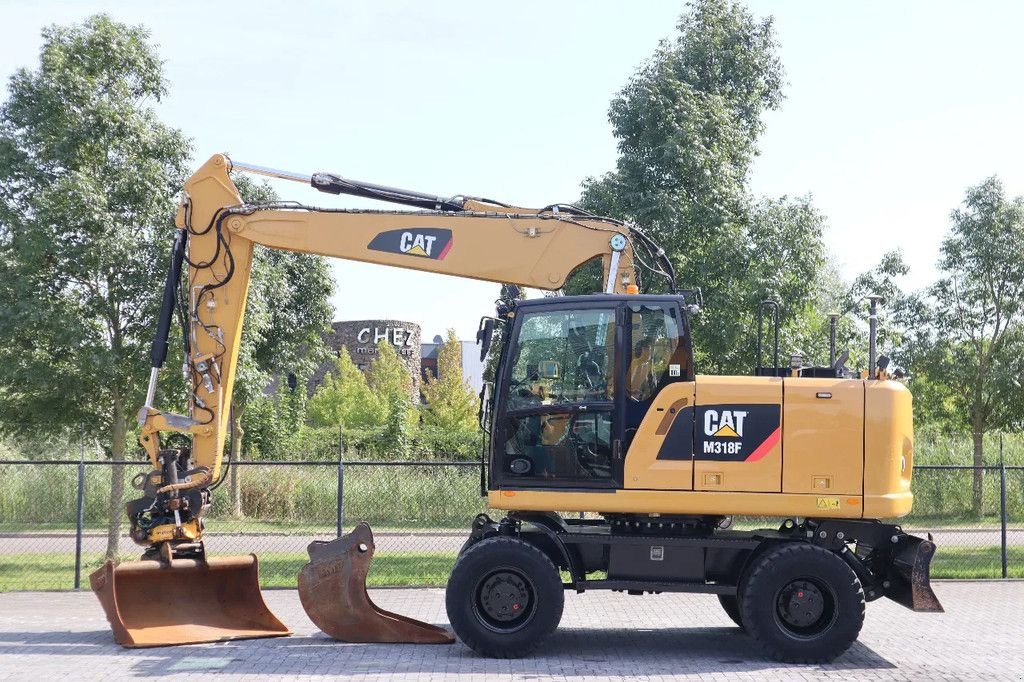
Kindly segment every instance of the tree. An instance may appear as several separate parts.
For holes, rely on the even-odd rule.
[[[377,353],[366,374],[367,384],[374,395],[386,404],[391,404],[396,397],[404,398],[408,403],[410,399],[412,388],[412,381],[408,371],[401,361],[393,345],[383,340],[377,343]]]
[[[374,396],[386,406],[385,427],[381,436],[382,450],[394,456],[403,457],[408,453],[410,434],[417,420],[417,412],[413,407],[411,397],[412,381],[408,371],[402,363],[393,345],[381,340],[377,345],[376,357],[367,372],[367,383]]]
[[[973,461],[976,467],[984,465],[984,433],[1020,421],[1023,410],[1020,379],[1024,371],[1024,224],[1024,198],[1007,199],[1002,183],[994,176],[967,190],[962,206],[951,213],[951,229],[942,243],[938,266],[942,277],[929,290],[930,342],[920,354],[916,368],[929,378],[929,399],[956,409],[939,409],[955,428],[971,432],[973,441]],[[972,499],[973,513],[982,515],[982,469],[974,472]]]
[[[457,337],[454,329],[448,329],[446,341],[438,348],[437,377],[428,374],[422,389],[428,405],[423,412],[423,423],[450,431],[472,431],[476,429],[478,398],[465,380],[462,369],[462,344]]]
[[[883,254],[878,263],[872,268],[858,275],[845,291],[834,297],[833,309],[843,315],[838,326],[838,343],[850,351],[850,367],[867,368],[869,339],[867,320],[869,307],[868,296],[879,296],[877,342],[878,352],[888,354],[895,365],[907,368],[914,363],[914,353],[920,342],[919,334],[922,328],[922,313],[917,295],[904,291],[899,281],[910,272],[901,250],[894,250]]]
[[[328,373],[310,401],[308,409],[308,415],[314,426],[360,429],[381,426],[387,421],[387,405],[371,391],[365,376],[355,365],[346,351],[342,350],[338,355],[333,372]]]
[[[779,107],[783,74],[770,17],[759,22],[739,4],[728,0],[695,0],[679,20],[675,40],[661,42],[655,52],[612,101],[609,114],[620,152],[615,171],[598,180],[590,179],[585,186],[584,203],[630,219],[648,228],[657,240],[670,247],[704,241],[702,237],[717,236],[721,246],[731,250],[742,245],[727,235],[744,221],[747,208],[746,179],[763,128],[762,113]]]
[[[701,289],[706,310],[694,319],[698,367],[707,372],[749,371],[753,363],[754,339],[750,331],[758,302],[769,297],[782,302],[782,322],[794,335],[802,326],[799,321],[815,300],[817,275],[827,266],[821,234],[825,220],[807,198],[752,200],[746,183],[764,125],[763,114],[780,107],[783,76],[771,19],[757,20],[738,3],[722,0],[694,0],[679,21],[677,37],[663,42],[612,101],[609,116],[620,152],[614,172],[585,181],[581,204],[591,211],[623,219],[641,227],[663,246],[674,264],[681,286]],[[595,291],[594,268],[583,268],[569,286],[570,291]],[[647,291],[660,282],[642,271],[641,287]]]
[[[136,408],[143,402],[149,363],[148,355],[170,240],[174,202],[185,175],[190,143],[181,133],[159,122],[152,108],[167,92],[162,64],[144,28],[119,23],[98,14],[77,25],[45,28],[38,68],[17,70],[8,83],[8,98],[0,111],[0,425],[4,430],[44,434],[60,428],[85,429],[115,461],[124,459]],[[123,471],[113,465],[107,557],[116,557],[123,509]]]
[[[275,375],[306,375],[328,355],[323,335],[329,327],[333,314],[330,298],[333,292],[333,281],[325,258],[256,246],[254,253],[232,403],[230,456],[232,461],[239,461],[242,453],[244,432],[242,421],[249,403],[261,396]],[[277,195],[267,183],[257,184],[242,175],[233,179],[246,203],[266,203],[276,201]],[[230,480],[233,514],[242,515],[239,468],[232,467]]]

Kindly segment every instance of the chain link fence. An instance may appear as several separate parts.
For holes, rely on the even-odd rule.
[[[480,464],[469,462],[240,462],[233,465],[215,495],[205,537],[211,555],[258,554],[264,587],[293,587],[310,541],[330,539],[362,520],[372,524],[378,549],[370,576],[372,585],[443,585],[474,516],[487,508],[480,494]],[[137,495],[131,480],[149,469],[148,462],[0,460],[0,591],[87,588],[89,575],[110,555],[123,560],[137,559],[142,550],[128,538],[123,504]],[[907,531],[922,535],[931,533],[938,547],[932,570],[933,578],[1024,578],[1024,466],[985,466],[930,465],[914,467],[915,506],[913,514],[899,521]],[[752,527],[750,519],[736,519],[736,527]],[[757,526],[774,525],[761,519]]]

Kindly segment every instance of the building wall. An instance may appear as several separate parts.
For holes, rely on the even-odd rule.
[[[365,372],[376,358],[378,341],[385,340],[393,345],[402,363],[409,373],[412,384],[410,396],[414,403],[418,403],[420,399],[420,386],[421,342],[419,325],[409,322],[383,319],[377,320],[341,321],[332,323],[333,332],[325,338],[326,343],[335,353],[347,352],[355,365]],[[311,383],[314,388],[320,384],[333,366],[333,361],[327,361],[313,375]]]
[[[485,363],[480,360],[480,347],[476,341],[461,341],[462,349],[462,367],[464,379],[466,380],[476,393],[480,392],[483,382],[483,376],[485,368]]]
[[[462,341],[461,343],[461,364],[464,381],[468,383],[475,393],[479,393],[482,386],[485,364],[479,360],[479,346],[476,341]],[[437,377],[437,355],[442,344],[442,338],[438,336],[430,343],[423,343],[421,349],[424,377],[427,371]]]

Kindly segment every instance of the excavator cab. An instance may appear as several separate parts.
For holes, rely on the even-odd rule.
[[[519,301],[502,350],[489,412],[493,417],[491,487],[540,487],[621,488],[623,484],[623,457],[658,392],[669,383],[692,381],[693,367],[685,295],[598,295]]]

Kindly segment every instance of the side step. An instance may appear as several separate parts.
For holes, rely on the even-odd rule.
[[[366,579],[375,549],[372,532],[368,524],[360,523],[352,532],[332,541],[315,541],[308,546],[310,561],[301,570],[298,577],[298,586],[301,603],[312,622],[326,634],[337,640],[354,643],[396,643],[449,644],[454,642],[454,637],[443,628],[380,609],[370,600],[366,587]]]

